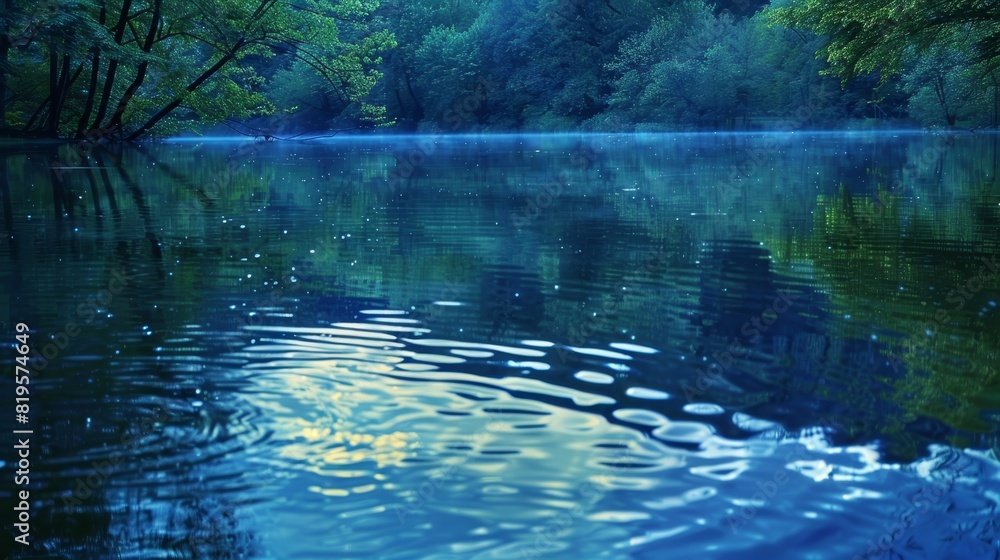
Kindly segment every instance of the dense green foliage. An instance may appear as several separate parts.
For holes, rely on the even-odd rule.
[[[766,5],[757,0],[711,3],[700,0],[269,0],[50,0],[44,3],[4,0],[0,32],[0,130],[16,135],[134,139],[154,131],[160,135],[227,125],[244,133],[282,137],[394,125],[398,130],[451,131],[573,130],[638,131],[771,127],[812,128],[890,118],[927,126],[996,127],[1000,111],[1000,50],[994,10],[962,2],[881,3],[851,0],[783,0]],[[292,117],[259,121],[259,117],[286,113]]]
[[[202,126],[274,112],[268,95],[285,68],[295,72],[298,79],[324,89],[342,111],[352,110],[361,118],[378,123],[382,116],[378,108],[369,106],[365,99],[379,78],[379,52],[395,46],[391,34],[373,28],[367,21],[379,3],[355,0],[326,1],[232,0],[167,1],[163,0],[51,0],[42,4],[4,0],[2,64],[5,97],[0,112],[4,123],[24,133],[37,133],[49,136],[109,136],[134,140],[155,128],[160,133],[174,132],[186,121],[196,120]]]
[[[1000,9],[987,2],[971,2],[959,0],[918,0],[903,2],[874,2],[851,0],[795,0],[772,11],[773,20],[780,24],[806,28],[829,39],[819,52],[831,65],[831,72],[846,80],[879,71],[883,83],[900,74],[904,76],[911,110],[922,122],[997,126],[1000,107],[1000,76],[996,73],[1000,60]]]

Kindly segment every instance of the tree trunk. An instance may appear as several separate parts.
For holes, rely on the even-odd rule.
[[[122,125],[123,114],[128,104],[144,81],[147,71],[149,63],[148,59],[141,62],[138,68],[136,76],[119,102],[110,122],[109,126],[113,128],[120,128]],[[162,0],[155,0],[153,8],[153,12],[151,24],[143,45],[142,46],[142,51],[148,54],[152,49],[160,23],[161,15]]]
[[[82,115],[78,122],[75,138],[82,138],[91,114],[92,113],[98,81],[100,65],[100,49],[95,47],[92,51],[92,62],[90,79],[85,107]]]
[[[24,132],[28,132],[32,127],[37,119],[48,104],[51,97],[51,96],[46,97],[36,109],[25,125],[22,130]]]
[[[53,117],[56,115],[58,104],[58,90],[59,86],[58,71],[58,54],[50,44],[49,49],[49,106],[45,129],[49,134],[54,136],[58,125],[57,120]]]
[[[404,71],[405,82],[407,87],[407,90],[411,97],[414,101],[416,110],[415,111],[414,119],[418,121],[422,120],[425,114],[425,112],[420,101],[414,93],[409,72],[408,71]]]
[[[227,54],[201,75],[188,86],[185,91],[188,93],[193,92],[212,76],[232,60],[241,48],[245,45],[245,41],[241,39]],[[145,135],[161,120],[167,116],[183,102],[183,97],[178,97],[154,115],[144,124],[137,130],[127,137],[127,141],[133,141]]]
[[[71,60],[69,55],[64,54],[62,60],[62,65],[56,92],[54,96],[54,107],[50,110],[49,119],[49,129],[54,136],[58,136],[60,118],[68,92],[70,81],[69,73]]]
[[[118,62],[116,59],[110,59],[105,79],[105,82],[101,96],[97,114],[92,123],[90,129],[93,130],[99,130],[106,114],[111,95],[113,91],[115,76],[117,72]]]
[[[101,99],[97,114],[91,127],[93,131],[100,129],[106,115],[114,85],[115,77],[119,63],[118,59],[111,59],[108,67]],[[119,19],[114,29],[114,39],[117,44],[121,44],[126,26],[129,12],[132,4],[132,0],[124,0]]]
[[[92,112],[98,85],[100,66],[100,58],[101,48],[95,46],[92,50],[92,62],[90,79],[87,96],[85,103],[84,111],[78,123],[76,133],[76,138],[79,139],[83,137]],[[98,19],[99,23],[102,27],[105,25],[107,12],[105,3],[102,3]]]

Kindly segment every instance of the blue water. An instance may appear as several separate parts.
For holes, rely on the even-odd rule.
[[[191,139],[75,157],[71,150],[5,145],[0,170],[3,218],[0,319],[31,324],[35,350],[33,436],[43,450],[33,477],[33,546],[19,557],[86,558],[684,559],[1000,558],[1000,470],[996,456],[1000,423],[1000,283],[992,264],[1000,253],[1000,194],[996,186],[996,136],[895,133],[460,136],[352,138],[297,143]],[[72,322],[80,330],[43,356]]]

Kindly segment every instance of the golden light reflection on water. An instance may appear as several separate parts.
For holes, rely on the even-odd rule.
[[[526,485],[543,492],[560,490],[570,501],[575,487],[587,480],[601,488],[633,488],[653,486],[653,481],[639,476],[617,479],[608,475],[609,466],[627,461],[630,452],[650,460],[650,448],[640,433],[609,423],[602,415],[511,396],[511,391],[559,398],[581,407],[615,403],[614,399],[529,378],[508,376],[496,380],[464,372],[404,368],[403,358],[434,363],[462,364],[467,360],[443,353],[451,350],[443,340],[420,341],[423,348],[438,350],[443,354],[407,351],[394,345],[379,347],[371,340],[385,331],[357,334],[361,345],[351,350],[349,332],[360,325],[337,324],[336,341],[324,340],[324,335],[298,328],[286,346],[297,349],[293,356],[276,352],[284,339],[264,339],[261,347],[247,349],[264,360],[246,366],[263,374],[258,378],[262,395],[273,395],[264,406],[271,410],[280,457],[324,478],[369,478],[386,490],[403,495],[413,491],[405,471],[436,472],[446,468],[449,478],[459,484],[483,483],[486,488],[511,488],[514,494]],[[489,359],[496,352],[544,357],[538,349],[490,346],[489,352],[468,358]],[[332,498],[357,493],[350,488],[317,484],[315,491]],[[683,462],[661,458],[645,466],[678,468]],[[540,497],[539,505],[545,509],[565,507],[560,501]],[[332,346],[351,358],[327,359]],[[471,343],[456,343],[457,348],[469,354]],[[609,449],[595,449],[594,443],[607,442]],[[398,359],[386,360],[389,351]],[[505,491],[489,495],[505,497]]]
[[[785,460],[781,447],[806,448],[807,459],[819,459],[823,445],[789,433],[786,442],[763,438],[739,441],[720,436],[711,424],[641,408],[641,401],[618,402],[608,395],[560,385],[536,370],[485,377],[471,368],[486,361],[515,369],[495,354],[530,354],[538,360],[554,362],[550,349],[503,347],[425,339],[420,343],[379,332],[363,332],[360,324],[340,323],[335,334],[301,329],[245,349],[251,359],[244,369],[253,372],[255,406],[267,411],[273,433],[270,443],[290,481],[285,492],[303,492],[288,504],[313,499],[329,519],[329,531],[347,522],[356,532],[352,542],[372,544],[403,534],[416,538],[428,531],[450,532],[451,550],[491,550],[489,558],[517,557],[558,519],[566,520],[567,530],[545,538],[549,550],[559,550],[595,532],[614,533],[619,547],[629,548],[724,524],[726,516],[746,505],[758,489],[752,484],[782,471],[791,481],[776,501],[823,500],[819,480],[798,461]],[[857,462],[875,464],[878,458],[854,449],[830,449],[829,474],[853,475],[856,485],[870,484],[857,478]],[[694,523],[666,529],[647,525],[667,514],[685,518],[698,512]],[[461,350],[463,357],[450,364],[451,350]],[[360,344],[351,348],[353,329]],[[447,364],[447,370],[429,364]]]
[[[318,455],[319,461],[327,465],[339,467],[357,465],[372,462],[375,468],[380,470],[390,466],[401,466],[406,459],[414,455],[413,451],[420,446],[419,435],[414,432],[397,431],[389,433],[373,433],[362,431],[365,425],[354,425],[348,419],[351,411],[360,404],[371,401],[373,397],[355,392],[335,391],[326,393],[310,390],[310,397],[317,400],[326,399],[329,403],[317,403],[326,413],[332,408],[345,415],[336,417],[331,415],[314,420],[302,418],[287,418],[289,443],[281,449],[281,455],[286,458],[309,462],[317,460],[317,446],[326,450]],[[369,471],[356,471],[367,475]]]

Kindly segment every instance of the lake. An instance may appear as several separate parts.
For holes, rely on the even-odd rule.
[[[0,244],[0,317],[11,349],[19,322],[31,330],[30,421],[19,425],[9,413],[2,466],[13,478],[15,430],[31,429],[31,545],[15,549],[31,558],[729,559],[1000,558],[1000,308],[1000,189],[997,184],[997,134],[849,133],[347,137],[306,143],[195,139],[79,153],[74,148],[3,144],[0,159],[3,240]],[[15,379],[6,376],[4,398],[13,406]],[[11,478],[1,490],[6,503],[16,503]],[[18,535],[7,507],[4,527]]]

